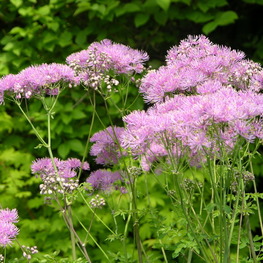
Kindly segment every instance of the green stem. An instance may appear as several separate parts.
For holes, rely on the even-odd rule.
[[[113,230],[109,228],[105,223],[95,212],[90,206],[88,202],[87,202],[85,198],[79,189],[78,190],[78,191],[80,195],[84,202],[94,215],[105,227],[106,228],[113,234],[115,235],[115,232],[111,231]]]
[[[75,236],[73,231],[70,231],[71,240],[72,254],[72,259],[75,260],[77,259],[76,254],[76,243]],[[68,206],[68,218],[69,216],[68,220],[70,224],[70,226],[74,227],[73,226],[71,208],[72,207]]]
[[[249,245],[253,260],[254,263],[257,263],[258,262],[257,259],[254,246],[253,239],[251,231],[251,225],[250,227],[249,217],[247,216],[245,216],[245,220],[248,234],[249,241]]]
[[[191,263],[192,259],[192,253],[193,253],[191,249],[189,249],[188,258],[187,259],[187,263]]]
[[[19,108],[22,113],[30,125],[33,130],[35,134],[39,140],[43,145],[44,147],[48,147],[48,145],[41,136],[38,132],[33,124],[27,115],[24,111],[20,104],[21,103],[16,100],[14,100],[14,101]]]
[[[84,162],[88,153],[89,145],[90,140],[93,127],[95,118],[96,110],[96,106],[95,91],[93,93],[93,101],[92,105],[94,109],[92,112],[92,116],[90,125],[89,132],[85,147],[83,156],[82,160],[82,166],[83,164]],[[79,179],[82,171],[82,167],[81,165],[81,169],[79,169],[78,177]]]
[[[109,262],[110,260],[108,256],[99,244],[90,233],[85,227],[79,219],[78,220],[78,221],[83,228],[88,234],[92,240],[100,250],[107,259]]]

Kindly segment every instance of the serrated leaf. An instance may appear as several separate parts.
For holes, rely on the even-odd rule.
[[[146,24],[150,17],[149,15],[145,14],[137,14],[134,19],[134,23],[136,27],[139,27],[145,24]]]
[[[156,0],[157,5],[158,5],[165,11],[167,11],[169,9],[171,1],[169,0]]]

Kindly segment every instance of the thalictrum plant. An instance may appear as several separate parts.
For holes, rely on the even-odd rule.
[[[66,64],[44,64],[27,68],[15,75],[10,74],[0,79],[0,100],[4,104],[5,100],[11,100],[17,105],[33,130],[39,142],[38,148],[47,148],[47,157],[35,160],[32,164],[32,174],[41,178],[40,193],[61,213],[65,226],[69,229],[73,263],[79,260],[95,262],[90,253],[92,243],[103,255],[103,262],[169,262],[175,258],[180,262],[259,262],[262,258],[262,241],[263,227],[260,209],[262,194],[258,193],[253,168],[253,158],[257,154],[263,138],[262,116],[263,112],[263,71],[260,65],[246,58],[244,52],[213,44],[206,36],[190,36],[167,52],[166,64],[157,69],[146,69],[145,62],[149,59],[147,53],[107,40],[93,43],[85,50],[72,54],[66,58]],[[72,158],[61,160],[53,155],[51,122],[55,116],[54,109],[65,89],[73,89],[77,86],[83,87],[86,99],[78,103],[89,103],[93,108],[89,135],[86,141],[82,159]],[[40,100],[46,113],[47,132],[43,137],[24,108],[24,100],[28,103],[34,99]],[[135,84],[146,102],[145,110],[129,110],[133,103],[128,104],[129,88]],[[4,247],[17,237],[18,229],[9,220],[10,229],[2,227],[7,239],[0,244]],[[90,211],[91,217],[84,222],[74,209],[75,202],[79,202]],[[109,234],[106,240],[96,240],[95,221]],[[107,116],[101,116],[97,110],[97,99],[103,99]],[[115,241],[121,245],[117,252],[105,249],[105,243]],[[91,134],[95,118],[100,122],[104,130]],[[112,106],[122,119],[116,124],[111,116]],[[111,213],[111,222],[105,221],[101,214],[102,209]],[[258,222],[258,237],[251,227],[251,217]],[[95,169],[91,168],[87,161],[89,152],[97,165]],[[36,250],[27,253],[24,246],[25,259],[29,261]],[[156,230],[147,236],[141,230],[146,227]],[[167,219],[157,204],[165,205]],[[116,94],[121,98],[117,103],[113,98]],[[103,121],[106,117],[111,125],[107,126]],[[156,189],[160,195],[156,200]]]

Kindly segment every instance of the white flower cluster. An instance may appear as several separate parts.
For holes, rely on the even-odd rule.
[[[93,198],[91,199],[90,204],[92,208],[101,208],[106,205],[105,199],[102,197],[101,198],[98,194]]]
[[[47,176],[47,175],[42,177],[43,183],[44,184],[40,184],[40,194],[51,194],[55,192],[62,194],[67,193],[71,193],[77,188],[79,184],[77,179],[73,178],[67,179],[69,178],[63,178],[52,174],[52,175]]]
[[[34,254],[38,253],[37,246],[30,247],[22,245],[23,253],[23,257],[27,259],[28,260],[30,260],[33,254]]]

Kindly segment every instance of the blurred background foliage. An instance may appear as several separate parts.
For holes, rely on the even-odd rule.
[[[162,64],[167,50],[190,34],[206,34],[213,42],[244,51],[249,58],[261,63],[263,62],[263,0],[148,0],[142,1],[134,0],[11,0],[0,0],[0,76],[12,73],[16,73],[30,65],[53,62],[64,63],[66,57],[72,53],[86,48],[92,42],[106,38],[139,49],[147,51],[150,56],[150,66],[157,67]],[[7,99],[0,109],[0,202],[3,207],[18,208],[20,217],[20,241],[26,245],[38,245],[40,250],[46,252],[62,251],[62,255],[68,256],[70,245],[64,243],[69,234],[62,226],[61,219],[50,207],[43,205],[43,198],[38,195],[39,180],[30,175],[30,166],[33,159],[47,155],[45,149],[35,149],[38,143],[28,124],[14,104],[9,103]],[[90,128],[91,116],[93,109],[82,88],[78,87],[66,91],[57,104],[55,118],[53,122],[53,146],[56,157],[65,158],[71,156],[81,158],[84,151],[85,144]],[[31,100],[23,104],[31,119],[42,134],[46,133],[45,113],[42,109],[39,101]],[[156,202],[165,218],[170,213],[160,201],[164,196],[159,196],[156,191]],[[150,242],[155,230],[147,229],[147,223],[142,228],[142,236]],[[100,116],[105,116],[105,107],[102,101],[98,96],[97,110]],[[257,159],[255,169],[257,175],[262,176],[263,172],[261,159]],[[121,116],[110,107],[112,117],[116,122]],[[139,109],[144,108],[142,99],[139,99],[133,107]],[[97,119],[92,132],[98,131],[103,128]],[[131,99],[136,97],[137,89],[133,86],[130,90]],[[79,206],[78,209],[83,217],[89,213]],[[106,239],[100,229],[97,234],[100,239]],[[110,124],[104,117],[105,126]],[[119,103],[119,98],[115,97],[116,103]]]

